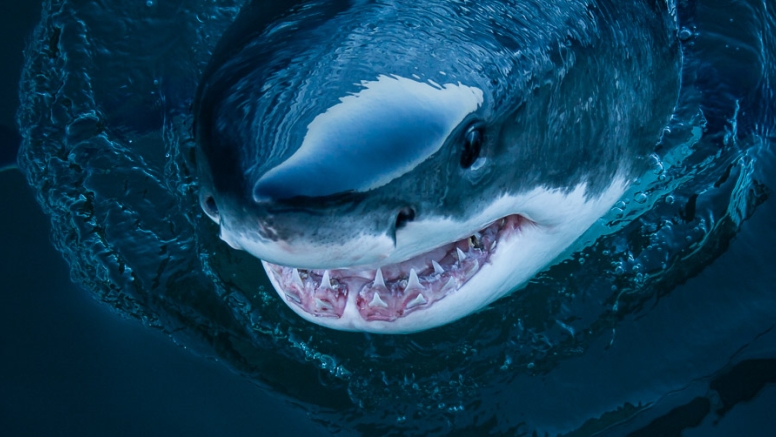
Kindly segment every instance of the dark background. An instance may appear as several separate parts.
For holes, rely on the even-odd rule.
[[[0,204],[2,208],[0,233],[0,436],[67,435],[311,435],[322,434],[304,412],[265,392],[248,380],[231,372],[222,364],[201,358],[176,345],[161,333],[141,326],[138,322],[123,319],[70,282],[66,263],[50,244],[48,218],[43,214],[21,172],[13,168],[0,171]],[[40,14],[40,2],[34,1],[6,1],[0,3],[0,169],[14,163],[19,140],[14,118],[18,104],[17,87],[23,60],[22,51]]]
[[[9,1],[0,2],[0,165],[0,169],[14,162],[19,139],[14,120],[15,113],[18,103],[17,86],[23,58],[22,53],[26,37],[30,32],[37,20],[40,13],[40,5],[38,1],[32,0],[15,2]]]

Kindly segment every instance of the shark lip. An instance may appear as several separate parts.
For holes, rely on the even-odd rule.
[[[514,214],[499,219],[467,237],[441,246],[402,262],[373,268],[355,266],[350,268],[328,270],[304,269],[278,265],[263,261],[266,270],[273,276],[280,293],[288,303],[315,317],[338,319],[342,317],[349,302],[353,302],[360,317],[367,321],[391,322],[414,312],[424,310],[458,290],[481,270],[497,249],[500,241],[513,235],[530,220],[520,215]]]

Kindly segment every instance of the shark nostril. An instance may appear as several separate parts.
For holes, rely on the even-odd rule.
[[[202,196],[201,201],[201,205],[204,212],[213,220],[217,222],[219,221],[219,210],[216,202],[213,196],[209,193]]]
[[[218,213],[218,209],[214,199],[211,195],[206,198],[206,205],[208,209],[212,212],[216,214]]]
[[[409,222],[413,221],[415,217],[415,210],[409,207],[405,207],[400,210],[397,216],[395,225],[395,229],[400,229],[404,227]]]

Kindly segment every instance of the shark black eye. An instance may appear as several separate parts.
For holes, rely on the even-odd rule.
[[[415,217],[415,212],[413,208],[405,207],[399,211],[396,221],[395,225],[395,229],[399,229],[404,227],[408,222],[413,221]]]
[[[469,127],[464,136],[464,145],[460,160],[460,164],[462,168],[466,169],[470,168],[480,155],[483,141],[483,126],[474,125],[474,126]]]

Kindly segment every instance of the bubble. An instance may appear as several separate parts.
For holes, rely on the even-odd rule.
[[[634,195],[634,200],[639,204],[643,204],[647,202],[648,198],[646,194],[642,192],[639,192]]]
[[[694,34],[690,29],[686,28],[682,28],[679,32],[678,36],[681,41],[686,41],[693,37],[695,35]]]

